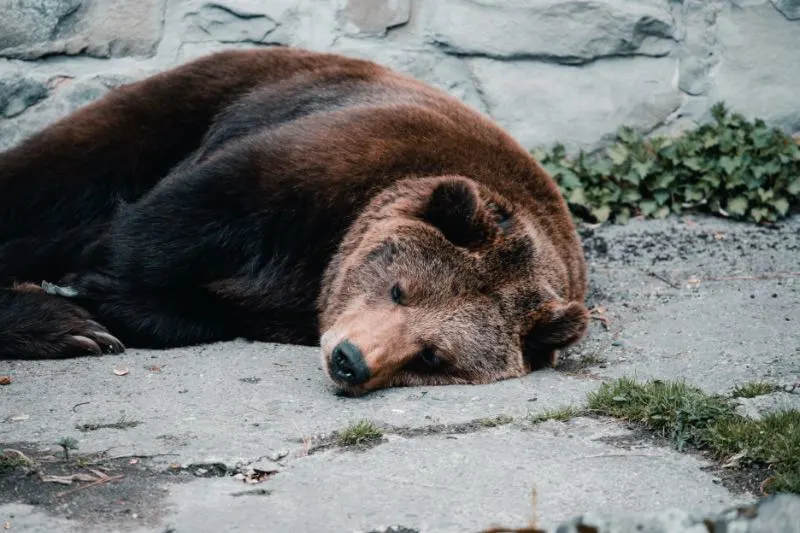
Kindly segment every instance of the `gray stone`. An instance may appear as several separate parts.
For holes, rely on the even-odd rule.
[[[273,20],[279,21],[280,25],[270,35],[271,42],[317,50],[326,50],[331,48],[341,36],[340,25],[338,18],[338,2],[327,0],[279,0],[275,1],[265,2],[271,12],[280,12],[280,15],[272,16]]]
[[[263,12],[263,2],[252,0],[228,0],[224,1],[204,3],[195,11],[186,14],[184,22],[186,29],[184,42],[218,41],[224,43],[261,43],[266,41],[269,34],[277,27],[278,23]]]
[[[56,87],[50,97],[42,101],[35,107],[10,119],[0,121],[0,150],[9,148],[35,132],[99,97],[108,91],[109,87],[98,79],[76,80],[65,78],[60,80],[54,80]]]
[[[590,61],[599,57],[637,54],[655,56],[667,55],[674,47],[674,24],[667,0],[645,0],[634,2],[587,0],[546,0],[535,2],[520,0],[437,0],[427,3],[427,30],[432,41],[453,53],[481,55],[498,58],[516,58],[525,57],[546,58],[566,63],[578,63]]]
[[[494,525],[522,527],[534,516],[541,527],[551,528],[575,515],[596,510],[623,514],[632,509],[661,512],[676,507],[695,512],[717,512],[735,503],[748,501],[711,482],[712,475],[702,470],[703,462],[675,451],[645,446],[634,450],[621,449],[607,440],[626,435],[619,425],[579,418],[570,423],[558,423],[523,431],[508,426],[473,434],[411,438],[393,437],[388,442],[361,453],[333,450],[298,459],[269,481],[270,496],[254,502],[241,502],[227,496],[239,487],[227,480],[199,480],[172,487],[166,505],[177,511],[166,519],[186,530],[232,530],[231,517],[243,523],[254,522],[257,516],[270,516],[270,531],[318,531],[324,521],[326,531],[383,531],[383,527],[400,524],[409,530],[442,533],[478,532]],[[299,495],[315,503],[304,512],[295,512]],[[533,489],[538,497],[536,506],[531,503]],[[629,464],[630,470],[619,469],[620,464]],[[220,512],[219,502],[225,504],[226,512]]]
[[[578,533],[589,530],[595,533],[704,533],[712,532],[747,533],[770,533],[774,532],[793,533],[800,533],[800,496],[789,494],[782,494],[765,498],[753,504],[734,507],[717,514],[709,513],[693,514],[677,509],[673,509],[660,513],[642,513],[640,517],[633,513],[615,515],[606,511],[601,515],[587,515],[578,517],[559,527],[555,533]]]
[[[336,44],[335,51],[351,56],[372,60],[426,82],[444,90],[469,105],[482,112],[486,112],[486,107],[472,79],[472,74],[467,63],[437,50],[399,47],[376,44],[370,41],[342,38]]]
[[[5,49],[35,45],[49,40],[59,31],[60,25],[82,5],[82,0],[0,0],[0,52],[1,56]]]
[[[800,107],[798,103],[798,88],[800,84],[800,60],[796,52],[800,38],[800,24],[789,21],[769,4],[765,4],[739,9],[728,8],[718,15],[717,27],[720,61],[712,76],[713,84],[707,93],[713,102],[723,101],[731,108],[752,119],[758,117],[782,128],[789,133],[800,131]],[[790,54],[787,50],[795,50]]]
[[[779,391],[777,392],[751,398],[738,398],[736,401],[738,405],[736,409],[739,414],[758,420],[770,413],[774,413],[779,411],[792,409],[800,411],[800,393],[791,393]]]
[[[0,115],[6,118],[10,118],[20,114],[30,107],[47,97],[49,91],[44,80],[18,74],[0,79]]]
[[[676,61],[671,58],[652,59],[639,57],[597,62],[580,67],[565,67],[552,64],[519,61],[513,62],[479,58],[471,60],[475,80],[491,115],[506,128],[526,147],[547,146],[560,142],[571,148],[593,148],[605,139],[612,138],[621,125],[629,125],[647,132],[665,121],[681,104],[681,94],[674,84]]]
[[[381,36],[385,35],[387,30],[407,23],[410,17],[411,5],[410,0],[345,0],[346,4],[339,14],[343,24],[345,33],[349,35],[358,35]]]
[[[136,0],[76,2],[42,2],[3,0],[9,3],[8,10],[11,22],[18,19],[32,27],[42,28],[32,32],[23,39],[17,37],[12,40],[10,45],[2,45],[6,30],[0,24],[0,56],[30,60],[52,55],[87,55],[95,57],[150,56],[154,54],[162,35],[165,4],[165,0]]]
[[[796,20],[800,19],[800,0],[771,0],[777,9],[787,18],[791,20]]]

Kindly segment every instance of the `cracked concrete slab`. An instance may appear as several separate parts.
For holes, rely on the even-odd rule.
[[[800,316],[800,218],[796,217],[772,229],[700,217],[581,229],[591,267],[590,305],[600,306],[610,321],[608,329],[595,320],[585,341],[568,352],[557,368],[490,385],[389,389],[358,398],[337,397],[324,379],[316,349],[238,341],[169,351],[132,350],[118,356],[72,360],[0,362],[0,375],[10,375],[13,383],[0,387],[0,448],[17,448],[44,461],[45,468],[68,474],[75,463],[60,461],[56,441],[67,436],[79,441],[73,456],[90,457],[103,451],[103,466],[125,477],[62,496],[34,477],[6,479],[8,490],[0,490],[0,520],[21,531],[319,531],[384,531],[393,526],[416,532],[478,531],[491,525],[523,526],[535,515],[545,527],[587,512],[657,511],[672,508],[709,513],[755,498],[727,480],[701,456],[678,453],[666,443],[638,439],[619,421],[580,418],[532,425],[527,417],[560,407],[585,405],[586,394],[615,376],[687,380],[710,392],[728,392],[736,385],[759,378],[784,386],[800,381],[800,339],[795,332]],[[363,451],[317,446],[335,431],[366,418],[387,430],[386,442]],[[261,483],[248,484],[234,474],[249,467],[261,472]],[[505,424],[496,427],[481,421],[503,415]],[[538,496],[535,510],[530,499],[534,487]]]

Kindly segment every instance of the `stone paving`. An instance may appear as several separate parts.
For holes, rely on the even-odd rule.
[[[354,399],[337,396],[324,379],[316,349],[238,341],[169,351],[130,350],[122,355],[59,361],[0,362],[0,375],[11,375],[13,382],[0,388],[0,447],[17,449],[64,475],[58,439],[76,438],[72,470],[86,472],[94,453],[102,452],[110,481],[93,485],[79,481],[67,486],[29,478],[0,481],[0,521],[19,531],[241,531],[476,532],[493,525],[521,527],[533,521],[545,529],[587,513],[716,513],[758,498],[701,455],[683,453],[614,419],[583,417],[534,423],[535,416],[559,407],[585,405],[586,394],[613,377],[684,379],[710,392],[729,392],[735,385],[761,378],[784,386],[800,381],[800,263],[800,218],[794,217],[773,230],[711,218],[671,219],[581,230],[591,267],[591,305],[604,307],[609,327],[593,322],[587,339],[566,354],[557,368],[490,385],[390,389]],[[384,429],[384,439],[368,449],[340,448],[330,436],[364,418]],[[747,401],[743,408],[755,414],[778,405],[798,408],[798,394],[780,392]]]

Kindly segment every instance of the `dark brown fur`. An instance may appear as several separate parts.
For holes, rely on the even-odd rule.
[[[73,299],[11,288],[0,292],[0,357],[69,357],[81,351],[120,351],[120,343],[108,341],[108,330],[129,346],[169,347],[243,337],[258,340],[316,344],[321,336],[326,369],[333,345],[345,338],[359,346],[371,377],[361,384],[336,383],[353,394],[384,386],[424,383],[482,383],[519,375],[552,361],[554,351],[580,339],[587,325],[585,260],[570,217],[553,181],[523,147],[490,120],[438,90],[370,62],[289,48],[217,53],[122,88],[58,122],[0,156],[0,282],[55,280],[77,291]],[[396,304],[389,295],[399,283],[407,301]],[[435,354],[436,365],[419,362],[421,353]]]

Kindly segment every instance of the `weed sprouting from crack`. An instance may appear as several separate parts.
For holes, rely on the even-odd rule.
[[[584,410],[570,405],[553,409],[550,409],[538,414],[532,414],[528,416],[528,420],[532,423],[536,424],[551,420],[560,421],[564,422],[584,414]]]
[[[383,437],[383,432],[373,423],[367,420],[363,420],[348,426],[337,434],[337,444],[344,447],[348,446],[361,447],[372,445],[380,441]]]
[[[735,386],[731,393],[731,398],[752,398],[771,393],[777,390],[777,388],[773,383],[762,381],[754,381]]]
[[[479,424],[483,427],[490,428],[505,425],[512,423],[514,419],[509,415],[501,414],[494,417],[482,418],[477,420],[478,424]]]

